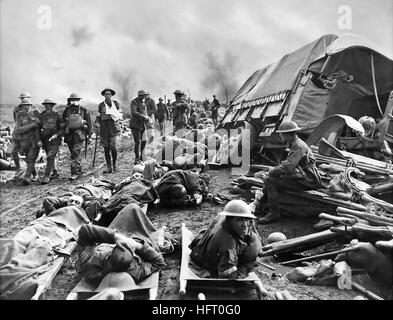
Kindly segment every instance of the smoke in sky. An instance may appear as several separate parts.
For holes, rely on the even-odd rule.
[[[239,84],[235,79],[234,75],[236,71],[236,63],[238,62],[238,58],[232,54],[228,52],[220,59],[216,53],[210,51],[205,54],[205,60],[208,70],[204,76],[202,83],[203,87],[207,90],[213,90],[218,97],[222,97],[222,99],[226,101],[226,95],[228,95],[228,99],[237,91]]]
[[[77,47],[86,42],[91,41],[94,37],[94,33],[90,31],[88,26],[86,25],[83,26],[78,28],[73,28],[72,31],[71,35],[72,37],[72,46]]]
[[[123,71],[115,70],[112,72],[112,76],[114,83],[115,81],[115,86],[117,89],[117,94],[116,94],[122,105],[128,105],[131,100],[135,94],[136,92],[136,83],[133,76],[133,71]]]
[[[164,97],[173,99],[172,92],[177,89],[191,93],[193,99],[200,100],[216,94],[220,101],[226,101],[226,88],[230,99],[246,79],[255,71],[279,59],[283,55],[301,47],[325,34],[334,33],[339,35],[348,32],[356,33],[393,52],[393,19],[393,0],[346,0],[345,4],[352,8],[352,30],[340,30],[337,25],[338,9],[343,0],[277,0],[273,2],[265,0],[164,0],[118,0],[111,2],[104,0],[64,1],[46,0],[44,4],[51,9],[51,26],[47,29],[40,28],[38,22],[42,17],[42,0],[0,0],[0,62],[1,66],[0,89],[0,103],[17,103],[20,92],[29,91],[35,104],[48,97],[62,103],[72,91],[82,95],[85,102],[97,103],[101,101],[101,89],[110,86],[117,92],[116,98],[128,104],[140,89],[148,90],[153,98]]]

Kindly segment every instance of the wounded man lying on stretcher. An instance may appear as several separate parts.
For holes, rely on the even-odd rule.
[[[223,212],[219,213],[220,217],[212,222],[206,231],[199,233],[190,244],[191,254],[190,268],[200,277],[215,277],[231,279],[239,279],[247,277],[248,273],[252,271],[262,247],[259,237],[255,231],[253,220],[256,217],[252,214],[248,205],[242,200],[231,200],[225,207]]]
[[[75,266],[77,272],[84,276],[90,282],[97,282],[97,284],[108,274],[112,272],[127,272],[137,284],[153,273],[165,267],[165,261],[162,254],[153,246],[148,237],[142,235],[144,230],[151,229],[151,224],[147,217],[139,206],[135,204],[130,204],[122,209],[115,219],[108,228],[89,224],[79,228],[77,244],[78,259]],[[129,231],[138,226],[141,230],[138,236],[129,236],[127,230]]]

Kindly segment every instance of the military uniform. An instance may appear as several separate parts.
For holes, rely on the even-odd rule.
[[[177,130],[184,129],[187,125],[188,121],[187,117],[188,105],[187,101],[183,98],[182,97],[177,100],[173,102],[172,106],[173,106],[173,122],[175,133]]]
[[[131,129],[134,138],[135,146],[134,145],[135,159],[136,161],[141,160],[143,151],[146,143],[146,137],[144,133],[146,129],[147,116],[147,109],[145,104],[143,100],[139,98],[135,98],[135,99],[131,101],[131,106],[130,104],[131,112],[131,117],[129,125]],[[142,150],[139,153],[139,147]]]
[[[265,182],[265,190],[267,194],[270,211],[273,213],[278,213],[278,206],[280,191],[287,190],[297,190],[295,191],[317,189],[321,187],[321,179],[315,164],[315,158],[311,150],[305,142],[298,137],[296,135],[289,145],[290,149],[287,159],[278,166],[271,170]]]
[[[62,137],[64,133],[64,129],[65,125],[61,117],[58,113],[54,111],[48,112],[45,110],[39,114],[39,118],[41,123],[41,132],[43,147],[47,155],[47,163],[45,172],[44,177],[48,177],[55,168],[55,159],[62,141]],[[56,138],[49,141],[50,138],[56,134]]]
[[[147,133],[146,131],[147,138],[146,140],[150,142],[153,140],[154,136],[154,131],[153,133],[154,127],[154,120],[155,114],[157,111],[157,107],[154,100],[152,98],[148,97],[145,100],[147,114],[152,120],[151,122],[147,122],[146,125]]]
[[[41,140],[40,129],[39,130],[40,122],[38,116],[38,112],[35,110],[31,110],[27,107],[19,106],[14,110],[15,127],[12,136],[14,144],[13,154],[12,154],[15,164],[17,172],[20,170],[19,153],[23,153],[26,157],[27,167],[24,179],[29,180],[31,176],[35,171],[35,162],[38,156],[40,148],[38,144]]]
[[[84,276],[89,281],[99,281],[109,272],[106,267],[106,262],[112,252],[115,242],[115,236],[116,230],[126,233],[130,222],[135,222],[132,218],[136,216],[144,216],[140,208],[136,205],[128,205],[122,210],[108,228],[92,225],[84,225],[79,230],[77,244],[77,250],[78,258],[75,265],[76,271]],[[147,240],[133,236],[133,239],[143,244],[140,249],[135,250],[134,257],[129,267],[124,271],[130,274],[136,283],[138,283],[153,273],[165,267],[165,261],[161,253],[156,250]]]
[[[163,134],[165,129],[165,123],[166,119],[169,119],[169,112],[168,108],[166,104],[160,101],[157,105],[157,113],[156,111],[155,118],[157,119],[159,123],[161,134]]]
[[[111,157],[110,153],[112,153],[113,163],[113,169],[117,170],[116,164],[117,158],[117,146],[119,142],[119,137],[121,130],[119,120],[115,117],[114,119],[111,114],[107,114],[107,108],[115,108],[118,110],[120,110],[119,102],[112,100],[112,106],[108,106],[105,101],[99,104],[98,109],[99,114],[95,120],[100,124],[100,133],[101,143],[104,148],[105,157],[109,172],[113,171],[112,170],[112,164]]]
[[[90,115],[88,111],[83,107],[79,105],[68,105],[65,109],[62,116],[64,122],[66,123],[64,139],[67,144],[71,154],[71,176],[78,175],[82,175],[81,158],[82,152],[84,145],[85,140],[90,138],[92,131],[92,127]],[[86,121],[83,125],[79,120],[74,119],[79,118]],[[75,127],[75,123],[79,122],[79,124]]]
[[[209,271],[212,277],[228,278],[232,279],[245,278],[252,270],[259,253],[262,247],[261,243],[256,233],[250,230],[249,234],[242,238],[239,237],[228,222],[225,217],[220,217],[212,221],[207,230],[203,233],[199,233],[194,239],[190,245],[191,252],[190,256],[193,263],[200,267]]]
[[[212,105],[211,109],[212,113],[212,118],[215,126],[216,124],[217,126],[218,116],[218,110],[220,106],[218,99],[214,98],[212,102]]]

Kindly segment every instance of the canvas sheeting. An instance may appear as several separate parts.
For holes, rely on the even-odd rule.
[[[354,77],[352,83],[339,80],[335,88],[331,89],[317,87],[310,79],[302,78],[302,84],[297,88],[296,97],[291,96],[289,102],[289,109],[283,121],[290,120],[296,121],[306,134],[310,134],[324,118],[334,114],[344,114],[349,115],[357,119],[365,114],[378,118],[382,117],[377,105],[374,95],[373,74],[374,68],[375,81],[380,105],[383,113],[385,108],[389,91],[393,89],[393,60],[389,55],[382,52],[378,47],[362,37],[351,34],[345,34],[339,37],[331,34],[323,36],[311,43],[283,57],[277,62],[255,72],[244,84],[235,95],[231,104],[232,108],[225,118],[225,123],[237,120],[237,108],[251,106],[247,102],[260,100],[268,96],[294,90],[302,71],[321,73],[327,77],[341,71]],[[258,107],[258,102],[254,105]]]
[[[332,43],[325,51],[323,55],[319,56],[314,63],[309,66],[310,71],[320,72],[327,56],[331,57],[324,69],[323,74],[327,76],[335,72],[342,70],[354,76],[354,80],[351,85],[354,84],[361,86],[364,92],[370,95],[374,94],[372,75],[372,55],[374,60],[375,78],[378,93],[384,93],[389,90],[393,90],[393,58],[385,55],[378,50],[376,46],[364,38],[351,34],[345,34]]]
[[[249,78],[235,95],[232,100],[232,104],[238,103],[242,100],[250,101],[281,92],[292,89],[299,73],[303,68],[307,68],[309,64],[317,58],[338,36],[329,34],[323,36],[309,44],[293,52],[286,55],[276,62],[262,69],[257,71]]]

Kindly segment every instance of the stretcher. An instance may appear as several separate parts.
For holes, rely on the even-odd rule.
[[[147,295],[149,300],[155,300],[157,297],[158,288],[159,280],[159,272],[157,271],[138,284],[133,289],[123,292],[126,300],[132,297],[146,296]],[[67,296],[66,300],[82,300],[87,299],[98,293],[100,291],[96,291],[97,286],[87,282],[85,278],[83,278],[72,291]]]
[[[155,300],[157,296],[159,280],[159,272],[155,272],[137,285],[131,290],[124,292],[125,299],[130,298],[133,296],[139,296],[148,294],[149,300]],[[69,294],[66,299],[69,300],[81,300],[89,298],[94,295],[98,293],[98,291],[96,291],[97,285],[92,285],[91,283],[87,282],[85,278],[82,278],[80,282],[76,286]],[[145,204],[141,206],[142,210],[146,215],[148,207],[149,205]]]
[[[38,286],[36,291],[34,295],[30,300],[38,300],[46,291],[46,290],[50,288],[53,280],[63,265],[66,260],[68,256],[70,256],[72,252],[76,246],[76,242],[74,241],[69,243],[63,248],[61,250],[62,253],[56,258],[53,265],[49,271],[45,272],[45,274],[41,275],[37,278]]]
[[[181,229],[182,233],[182,253],[181,262],[179,295],[183,298],[185,297],[187,287],[192,287],[200,289],[205,289],[228,290],[232,292],[246,288],[253,287],[256,291],[259,299],[267,295],[267,291],[263,286],[261,281],[255,272],[250,272],[246,278],[233,280],[232,279],[212,278],[201,278],[191,270],[189,266],[191,249],[188,248],[194,236],[192,232],[186,228],[184,222]],[[204,297],[203,293],[197,296],[201,296]]]

